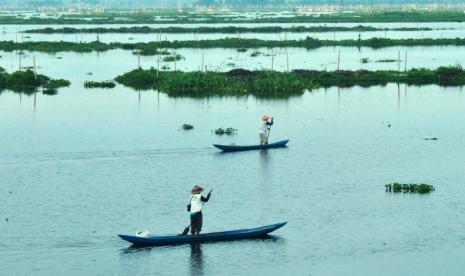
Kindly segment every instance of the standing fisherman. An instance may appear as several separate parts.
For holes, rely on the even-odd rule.
[[[191,224],[190,226],[192,235],[197,235],[200,233],[202,226],[202,214],[201,210],[204,202],[208,202],[211,195],[211,189],[206,198],[203,196],[201,194],[204,189],[202,187],[195,185],[191,192],[190,202],[188,206],[188,210],[190,213],[190,218]]]
[[[272,124],[273,126],[273,118],[270,119],[270,116],[265,114],[264,116],[263,114],[261,125],[260,123],[259,133],[260,145],[267,145],[268,143],[269,129]]]

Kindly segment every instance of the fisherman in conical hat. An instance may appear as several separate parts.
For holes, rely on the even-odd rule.
[[[271,125],[273,125],[273,118],[270,118],[270,116],[266,114],[262,116],[262,120],[260,124],[259,131],[259,135],[260,145],[266,145],[268,144],[269,130]]]
[[[209,201],[212,191],[210,191],[206,197],[202,196],[203,188],[199,186],[195,185],[192,189],[191,193],[190,202],[188,206],[188,209],[190,213],[191,229],[191,235],[197,235],[200,233],[202,226],[202,209],[203,203]]]

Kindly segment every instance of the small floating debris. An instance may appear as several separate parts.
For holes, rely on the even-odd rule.
[[[9,221],[9,219],[7,218],[5,218],[5,221]]]
[[[252,57],[256,57],[263,54],[263,53],[259,51],[255,51],[251,53],[250,56]]]
[[[361,58],[360,62],[361,60],[361,63],[368,63],[369,62],[369,58]]]
[[[435,137],[431,137],[433,138],[426,138],[423,140],[430,141],[435,141],[439,139]]]
[[[195,127],[193,125],[185,123],[185,124],[182,125],[182,129],[185,130],[191,130]]]
[[[394,59],[379,59],[381,60],[377,60],[377,62],[382,63],[388,63],[395,62],[398,60]]]
[[[218,135],[233,135],[237,133],[237,129],[235,129],[231,127],[224,129],[223,128],[219,128],[214,131],[215,134]]]
[[[245,52],[248,50],[245,48],[239,48],[238,47],[237,52]]]
[[[85,74],[90,76],[94,74],[91,72],[88,72]]]
[[[398,183],[391,183],[385,185],[386,192],[390,192],[399,193],[403,192],[404,193],[419,193],[421,194],[428,193],[435,190],[435,188],[431,185],[423,183],[419,184],[410,183],[406,184]]]

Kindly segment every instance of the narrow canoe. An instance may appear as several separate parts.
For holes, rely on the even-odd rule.
[[[213,144],[213,146],[226,152],[237,151],[257,150],[274,148],[285,147],[289,140],[284,140],[265,145],[252,145],[248,146],[228,145],[223,145]]]
[[[250,239],[263,237],[272,232],[284,226],[287,222],[279,223],[256,228],[235,230],[231,231],[215,232],[196,235],[183,235],[161,236],[142,237],[127,235],[119,235],[120,238],[136,245],[149,246],[178,245],[176,244],[195,243],[210,242],[235,240],[242,239]]]

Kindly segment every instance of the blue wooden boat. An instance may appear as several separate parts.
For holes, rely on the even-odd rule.
[[[223,145],[213,144],[213,146],[222,150],[226,152],[238,151],[257,150],[274,148],[285,147],[289,140],[283,140],[277,142],[265,145],[252,145],[248,146],[228,145]]]
[[[182,235],[160,236],[141,237],[128,235],[119,235],[120,238],[136,245],[141,246],[154,246],[173,245],[191,243],[216,242],[217,241],[226,241],[244,239],[250,239],[264,237],[271,232],[283,227],[287,222],[279,223],[256,228],[235,230],[231,231],[215,232],[196,235]]]

